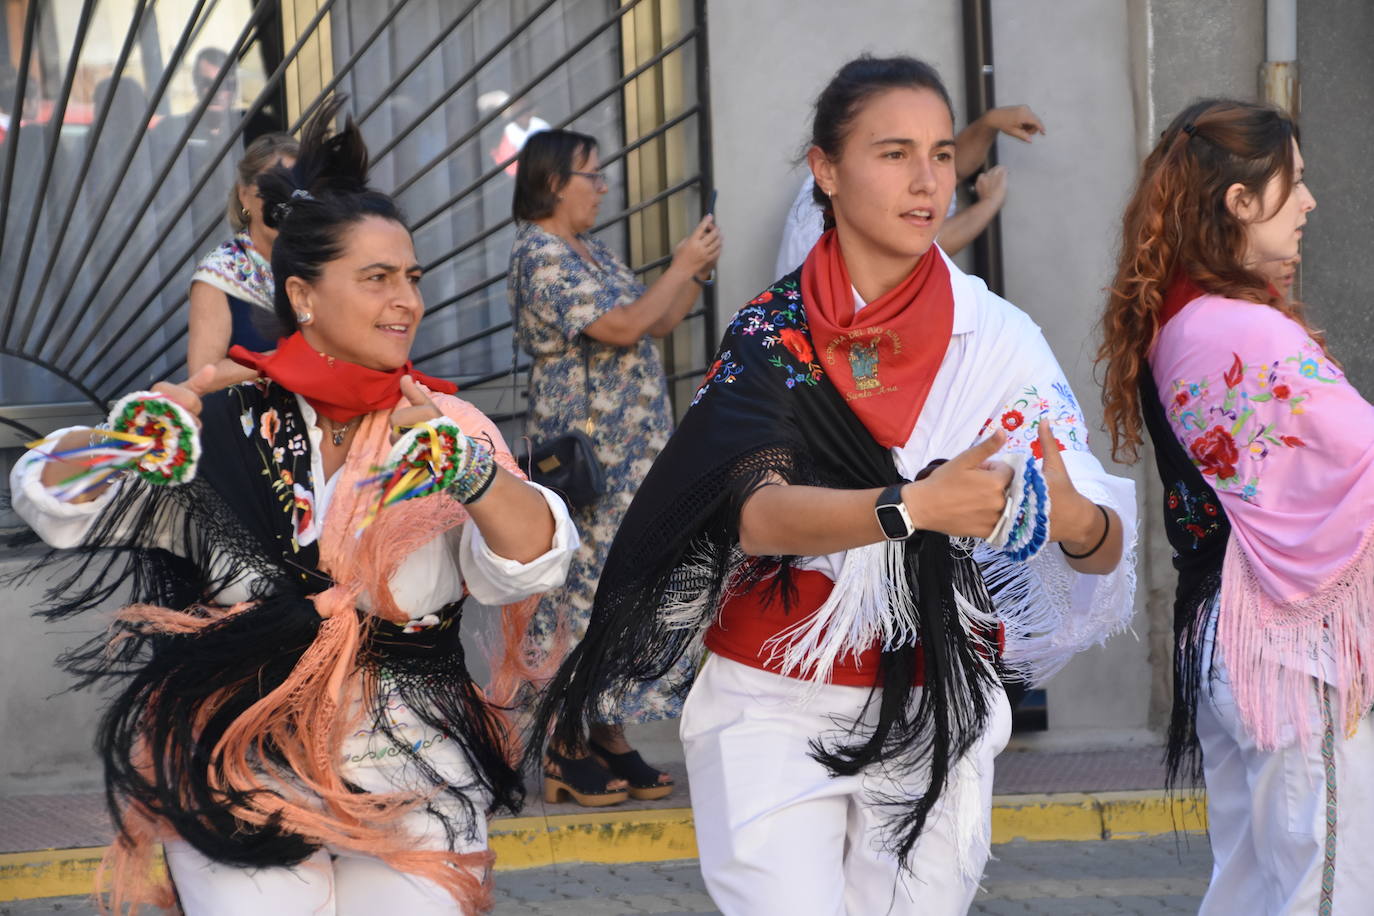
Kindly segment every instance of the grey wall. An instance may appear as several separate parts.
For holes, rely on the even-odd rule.
[[[1091,430],[1098,430],[1101,415],[1099,391],[1093,377],[1094,329],[1113,266],[1121,211],[1136,169],[1130,26],[1126,0],[993,0],[992,10],[997,103],[1027,103],[1042,117],[1048,133],[1028,145],[1005,137],[998,142],[999,159],[1009,170],[1009,191],[1002,222],[1007,298],[1030,314],[1042,328],[1082,403]],[[1048,686],[1048,715],[1052,731],[1143,730],[1149,722],[1151,685],[1148,641],[1126,635],[1112,639],[1104,646],[1078,655]],[[1105,434],[1089,438],[1096,454],[1115,474],[1141,479],[1142,469],[1111,465]]]
[[[717,212],[726,240],[718,271],[721,323],[774,278],[773,272],[785,214],[796,193],[803,171],[792,166],[808,136],[813,100],[840,65],[860,53],[915,55],[937,67],[951,91],[957,112],[963,112],[962,41],[959,5],[955,0],[871,0],[843,5],[807,0],[715,0],[708,4],[715,179],[719,194]]]
[[[1299,75],[1301,82],[1302,147],[1307,166],[1308,183],[1318,202],[1305,233],[1299,295],[1309,306],[1316,324],[1326,329],[1335,355],[1344,362],[1351,381],[1368,397],[1374,396],[1374,318],[1370,304],[1374,286],[1374,182],[1370,178],[1374,157],[1374,61],[1374,5],[1365,0],[1305,0],[1299,7]]]

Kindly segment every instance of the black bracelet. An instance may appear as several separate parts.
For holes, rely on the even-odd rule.
[[[1089,557],[1098,551],[1102,547],[1106,540],[1110,531],[1110,516],[1106,508],[1099,504],[1095,504],[1103,516],[1104,522],[1104,530],[1099,540],[1091,549],[1084,553],[1080,554],[1075,554],[1070,552],[1065,549],[1062,542],[1059,543],[1060,550],[1067,557],[1073,559],[1083,559]]]

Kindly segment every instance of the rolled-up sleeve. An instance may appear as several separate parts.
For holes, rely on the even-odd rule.
[[[537,484],[528,483],[540,492],[554,517],[555,528],[549,549],[539,556],[524,563],[500,556],[492,551],[475,524],[469,523],[463,526],[459,556],[460,569],[468,590],[477,601],[487,605],[501,605],[555,589],[563,584],[573,557],[580,545],[580,539],[564,502],[557,494]]]
[[[57,499],[42,482],[42,473],[47,461],[46,456],[53,446],[42,445],[22,455],[12,469],[9,478],[13,511],[25,521],[44,542],[55,548],[70,548],[83,543],[100,512],[113,498],[120,482],[116,481],[95,499],[79,503],[70,503]],[[57,430],[48,440],[53,444],[71,432],[81,431],[81,426]]]

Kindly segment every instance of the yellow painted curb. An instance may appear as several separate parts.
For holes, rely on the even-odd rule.
[[[490,825],[489,843],[497,858],[498,872],[573,863],[620,864],[696,858],[697,852],[690,808],[674,808],[496,819]],[[1193,831],[1206,829],[1205,799],[1201,796],[1171,797],[1159,791],[997,796],[993,799],[992,841],[1086,841],[1106,839],[1136,839],[1180,830]],[[0,901],[90,894],[104,847],[0,854]]]

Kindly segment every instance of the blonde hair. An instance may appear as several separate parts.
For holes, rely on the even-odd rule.
[[[275,165],[283,157],[296,158],[299,153],[299,142],[287,133],[269,133],[260,136],[250,143],[236,166],[236,180],[229,189],[226,214],[229,225],[236,233],[247,229],[249,224],[243,213],[244,209],[239,197],[239,191],[253,185],[258,175]]]

